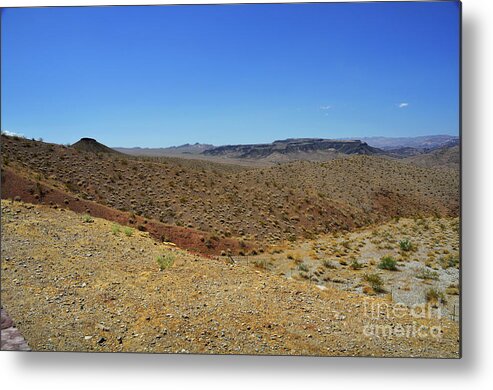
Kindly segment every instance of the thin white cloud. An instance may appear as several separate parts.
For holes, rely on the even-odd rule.
[[[404,108],[409,106],[409,103],[405,102],[402,102],[398,104],[399,109],[400,108]]]
[[[2,134],[4,134],[8,136],[13,136],[24,137],[24,135],[22,134],[17,133],[10,131],[6,130],[2,130]]]
[[[321,106],[320,109],[325,111],[330,109],[333,107],[330,105],[323,105],[325,106]]]

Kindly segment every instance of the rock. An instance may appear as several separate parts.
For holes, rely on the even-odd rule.
[[[3,309],[1,311],[1,330],[9,328],[13,326],[13,322],[7,315]]]
[[[104,331],[110,331],[110,328],[101,323],[97,325],[96,326],[96,327]]]

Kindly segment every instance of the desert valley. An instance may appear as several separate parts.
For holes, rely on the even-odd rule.
[[[460,265],[460,147],[458,137],[438,136],[407,138],[326,139],[316,138],[287,139],[264,144],[230,145],[189,144],[168,148],[111,148],[87,137],[71,145],[60,145],[14,136],[1,135],[2,250],[1,255],[2,304],[33,351],[109,351],[368,356],[398,356],[459,357]]]

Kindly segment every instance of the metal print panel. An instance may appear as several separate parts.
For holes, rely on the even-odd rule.
[[[446,358],[460,358],[460,49],[461,7],[458,1],[433,2],[254,4],[240,5],[4,8],[1,14],[1,196],[1,260],[2,350]]]

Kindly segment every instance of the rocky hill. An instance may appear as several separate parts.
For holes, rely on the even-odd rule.
[[[74,143],[71,147],[80,151],[95,153],[112,153],[114,154],[118,152],[100,143],[92,138],[81,138],[78,142]]]
[[[309,138],[301,139],[290,139],[274,141],[273,143],[265,144],[233,145],[220,146],[204,151],[203,154],[210,156],[225,156],[231,158],[241,158],[256,159],[267,158],[275,154],[284,155],[296,157],[298,153],[329,152],[334,152],[351,155],[353,154],[370,155],[382,154],[381,150],[371,147],[366,143],[356,140],[349,140],[345,141],[337,140]]]
[[[436,149],[420,154],[409,157],[404,160],[405,162],[428,168],[449,168],[459,170],[460,166],[460,146],[447,146],[440,148]]]
[[[67,207],[74,207],[82,201],[111,208],[127,215],[127,220],[135,223],[136,218],[177,227],[207,232],[203,245],[219,250],[221,240],[236,238],[244,247],[243,252],[247,252],[249,243],[254,241],[260,250],[264,244],[273,244],[332,231],[352,229],[387,220],[396,216],[436,215],[457,216],[459,209],[459,176],[457,171],[424,168],[375,156],[357,155],[326,162],[297,161],[266,168],[246,168],[200,161],[168,158],[144,159],[117,154],[95,153],[45,143],[2,136],[2,156],[4,169],[12,174],[2,184],[2,197],[18,197],[42,203],[47,196],[45,188],[67,194]],[[50,201],[63,203],[64,197],[59,197]],[[367,147],[355,142],[355,148]]]

